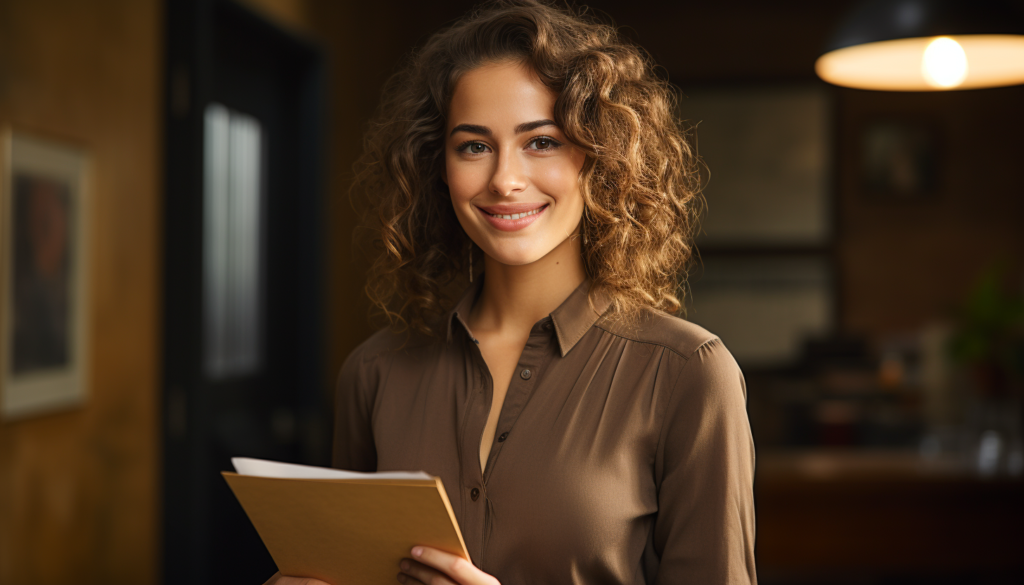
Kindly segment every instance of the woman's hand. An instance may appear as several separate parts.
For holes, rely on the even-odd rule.
[[[401,571],[397,579],[402,583],[412,585],[501,585],[497,579],[474,566],[471,562],[452,554],[428,547],[416,546],[411,551],[412,558],[403,559],[400,565]],[[329,585],[317,579],[286,576],[276,573],[263,585]]]
[[[467,560],[452,554],[428,547],[418,546],[411,550],[412,559],[403,559],[400,564],[401,572],[398,576],[398,581],[404,584],[413,585],[501,585],[496,578],[480,570]]]

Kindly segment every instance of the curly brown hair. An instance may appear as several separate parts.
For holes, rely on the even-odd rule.
[[[693,253],[692,238],[700,205],[697,159],[681,123],[674,116],[678,90],[657,75],[650,55],[621,38],[615,29],[586,14],[533,0],[499,0],[481,6],[450,27],[433,35],[386,84],[378,111],[367,135],[364,154],[358,163],[353,193],[367,198],[369,225],[377,245],[365,292],[394,325],[403,324],[426,334],[437,333],[436,321],[451,305],[454,293],[466,284],[470,244],[456,217],[442,174],[447,110],[456,85],[463,74],[483,64],[511,60],[528,64],[556,96],[555,120],[570,141],[587,154],[579,179],[585,208],[581,229],[583,263],[594,290],[603,289],[623,315],[635,314],[644,306],[675,313],[681,308],[681,278]]]

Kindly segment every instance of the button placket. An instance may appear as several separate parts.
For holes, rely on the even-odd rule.
[[[491,453],[488,460],[487,471],[485,475],[485,485],[491,471],[494,467],[505,442],[509,438],[512,428],[529,401],[534,391],[538,371],[545,365],[550,351],[550,343],[538,342],[538,335],[533,335],[526,345],[510,384],[498,423]],[[545,341],[551,339],[547,337]]]
[[[535,389],[538,374],[557,353],[553,347],[555,340],[549,331],[545,331],[543,324],[534,328],[522,352],[503,404],[496,429],[496,436],[492,444],[485,469],[483,482],[485,487],[497,462],[505,441],[509,438],[512,428],[529,401]]]
[[[467,367],[471,369],[470,379],[475,388],[469,392],[469,402],[465,427],[461,439],[461,480],[463,484],[462,501],[463,518],[459,521],[466,523],[468,534],[479,533],[477,545],[472,547],[479,551],[483,550],[483,537],[486,533],[486,508],[480,504],[486,503],[478,455],[478,439],[483,429],[489,407],[489,395],[492,390],[492,382],[478,345],[470,334],[466,349],[468,353]],[[471,526],[480,528],[467,528]]]

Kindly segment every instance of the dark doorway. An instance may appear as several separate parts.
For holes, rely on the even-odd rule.
[[[166,66],[164,274],[163,574],[165,584],[261,583],[276,570],[271,558],[219,473],[230,469],[232,455],[323,465],[329,462],[328,414],[324,402],[321,360],[323,352],[322,245],[322,129],[324,125],[324,67],[321,51],[313,44],[279,28],[231,0],[175,0],[166,3]]]

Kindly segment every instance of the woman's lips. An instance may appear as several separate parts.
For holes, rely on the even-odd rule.
[[[546,210],[549,205],[541,203],[517,203],[513,204],[504,204],[486,207],[476,207],[487,221],[498,230],[511,232],[523,229],[538,219]]]

